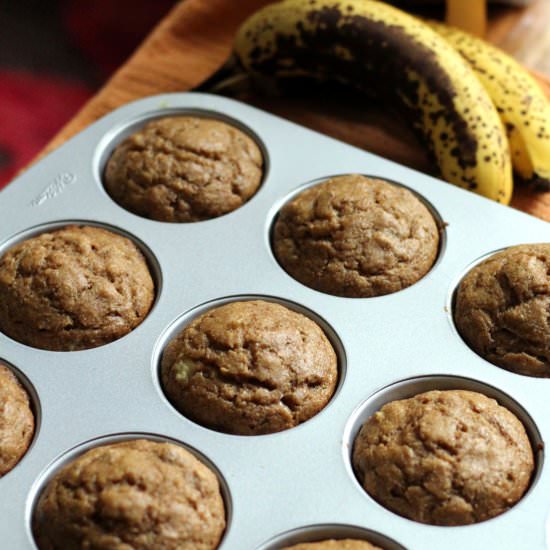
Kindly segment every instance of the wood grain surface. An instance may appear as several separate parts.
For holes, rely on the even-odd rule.
[[[186,0],[175,5],[172,11],[161,21],[133,55],[114,75],[99,92],[54,138],[40,155],[46,154],[95,120],[114,109],[132,100],[160,93],[191,90],[215,72],[229,56],[234,35],[240,23],[250,14],[273,0]],[[307,95],[303,93],[282,97],[268,97],[258,93],[244,92],[239,98],[266,110],[385,157],[431,174],[434,168],[408,129],[399,119],[384,111],[370,100],[341,90],[325,93],[321,90],[312,89]],[[550,222],[550,193],[538,193],[516,187],[511,205]],[[514,19],[508,10],[491,22],[488,31],[488,38],[497,45],[504,41],[521,18],[517,11]],[[550,98],[550,80],[539,74],[541,84]]]

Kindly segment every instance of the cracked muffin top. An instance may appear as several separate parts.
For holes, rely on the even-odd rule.
[[[282,550],[382,550],[378,547],[373,545],[367,541],[351,539],[339,539],[337,540],[332,539],[316,542],[302,543],[288,547],[283,548]]]
[[[127,138],[116,147],[105,168],[104,185],[110,196],[122,207],[138,215],[155,220],[167,222],[193,222],[217,217],[232,211],[244,204],[258,190],[263,174],[263,159],[261,151],[253,139],[235,127],[217,120],[190,116],[175,116],[154,120]]]
[[[439,230],[429,210],[411,191],[388,182],[359,175],[337,176],[307,189],[283,206],[274,227],[273,238],[274,253],[282,267],[293,277],[305,285],[324,293],[346,297],[370,297],[393,293],[414,284],[429,271],[438,254]]]
[[[63,351],[79,350],[100,346],[124,336],[141,323],[149,311],[154,299],[154,284],[145,259],[134,243],[125,237],[97,227],[79,226],[69,226],[44,233],[15,245],[0,258],[0,331],[20,342],[41,349]]]
[[[169,343],[164,352],[161,367],[161,377],[166,395],[178,410],[193,421],[210,428],[232,434],[255,435],[276,432],[291,428],[317,414],[329,401],[335,389],[338,376],[337,359],[334,349],[320,327],[307,317],[275,303],[258,300],[229,303],[212,309],[196,318]]]
[[[211,550],[217,548],[225,528],[225,509],[216,475],[190,453],[178,445],[144,440],[133,440],[96,447],[86,452],[64,467],[52,478],[40,496],[33,515],[33,534],[40,550],[116,549],[167,550]]]
[[[462,280],[457,291],[454,313],[455,322],[458,330],[468,345],[482,357],[494,364],[517,373],[539,377],[550,377],[550,244],[530,244],[515,246],[494,255],[473,268]]]
[[[352,457],[354,470],[364,489],[381,504],[397,514],[419,522],[436,525],[465,525],[484,521],[505,512],[519,500],[528,488],[534,468],[533,452],[524,427],[515,415],[492,399],[476,392],[457,390],[429,391],[404,400],[394,401],[385,405],[365,422],[355,440]]]
[[[0,362],[0,478],[14,467],[26,452],[32,440],[35,422],[28,395],[11,370]]]

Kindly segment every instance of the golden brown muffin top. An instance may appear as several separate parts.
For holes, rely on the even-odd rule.
[[[492,256],[470,270],[461,282],[457,291],[454,318],[458,330],[469,346],[480,355],[496,365],[521,374],[540,377],[550,377],[550,321],[548,313],[550,309],[550,243],[514,246]]]
[[[106,166],[104,178],[105,187],[110,196],[123,207],[138,215],[159,221],[172,222],[192,222],[213,218],[232,211],[241,206],[256,192],[261,182],[263,159],[261,151],[253,139],[237,128],[218,120],[192,116],[172,116],[151,121],[117,146]]]
[[[140,324],[149,311],[154,299],[154,284],[144,256],[132,241],[118,234],[96,227],[74,225],[43,233],[19,243],[7,251],[0,259],[0,330],[17,341],[42,349],[64,351],[92,348],[120,338]]]
[[[52,478],[39,498],[33,517],[33,532],[40,550],[114,549],[131,548],[143,550],[211,550],[217,548],[225,527],[225,510],[217,479],[214,473],[190,453],[178,445],[144,440],[133,440],[96,447],[86,452],[65,466]]]
[[[439,242],[439,231],[433,217],[425,205],[409,190],[382,180],[358,175],[347,175],[335,177],[309,188],[299,194],[282,208],[274,227],[273,240],[274,253],[282,267],[293,277],[305,285],[325,293],[348,297],[372,297],[396,292],[415,283],[427,273],[437,257]]]
[[[26,452],[33,438],[35,422],[28,395],[12,371],[6,366],[0,362],[0,478],[10,471],[20,460]]]
[[[533,450],[523,425],[517,417],[494,400],[476,392],[459,390],[425,392],[408,399],[391,402],[385,405],[364,423],[354,443],[352,459],[355,472],[366,491],[381,504],[396,513],[419,522],[437,525],[465,525],[483,521],[505,512],[519,500],[528,488],[534,468]]]
[[[291,428],[317,414],[329,401],[335,389],[338,377],[337,358],[331,344],[319,326],[307,317],[278,304],[259,300],[233,302],[211,309],[194,320],[168,344],[162,359],[162,380],[166,394],[177,409],[193,420],[207,427],[234,434],[253,435],[275,432]]]
[[[382,550],[378,547],[373,545],[367,541],[351,539],[337,539],[339,540],[330,539],[328,540],[320,541],[316,542],[302,543],[288,547],[283,548],[282,550]]]

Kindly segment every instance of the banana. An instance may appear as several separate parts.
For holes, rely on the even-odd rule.
[[[383,3],[370,0],[286,0],[268,6],[257,12],[244,22],[237,34],[233,49],[242,66],[253,75],[277,77],[310,76],[322,79],[337,79],[392,101],[401,107],[436,159],[442,177],[448,181],[502,203],[508,204],[512,191],[512,173],[506,136],[497,112],[486,92],[466,62],[444,39],[419,20]]]
[[[454,47],[470,65],[487,91],[496,107],[505,126],[509,141],[513,168],[523,181],[542,189],[550,190],[550,103],[542,90],[534,79],[519,63],[499,49],[467,33],[440,23],[431,22],[427,23]]]

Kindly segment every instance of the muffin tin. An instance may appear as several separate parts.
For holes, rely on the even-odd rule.
[[[51,352],[28,347],[0,334],[0,358],[24,378],[38,416],[33,446],[13,470],[0,479],[0,527],[2,549],[35,549],[30,525],[34,503],[46,480],[67,460],[96,444],[138,436],[177,441],[211,464],[221,479],[229,523],[220,549],[273,550],[283,545],[331,537],[364,536],[387,549],[429,550],[439,548],[545,549],[545,527],[550,511],[550,468],[544,462],[543,442],[550,437],[547,397],[550,381],[510,373],[485,361],[468,348],[456,331],[451,315],[454,289],[466,271],[484,256],[514,244],[550,241],[549,224],[230,99],[205,94],[189,93],[156,96],[129,104],[103,118],[32,167],[0,194],[0,255],[16,242],[51,228],[72,223],[93,224],[119,232],[133,239],[146,255],[156,282],[156,302],[145,321],[127,336],[99,348],[74,352]],[[536,453],[536,474],[526,495],[511,510],[489,521],[465,527],[436,527],[413,522],[388,511],[364,492],[352,472],[350,457],[353,440],[363,420],[388,401],[435,389],[461,388],[484,392],[515,412],[524,423]],[[278,301],[319,321],[334,345],[339,358],[340,378],[336,393],[323,411],[298,427],[272,435],[234,436],[207,429],[181,416],[165,398],[159,380],[159,361],[165,342],[191,318],[214,305],[232,300],[258,298]],[[337,174],[360,173],[387,179],[410,188],[428,204],[443,228],[439,258],[429,273],[415,285],[396,293],[374,298],[340,298],[307,288],[287,275],[274,258],[270,244],[270,229],[281,205],[302,188]],[[162,223],[138,217],[115,204],[102,188],[102,169],[114,145],[149,119],[183,113],[219,118],[245,130],[262,146],[266,170],[260,189],[244,206],[217,219],[187,224]]]

